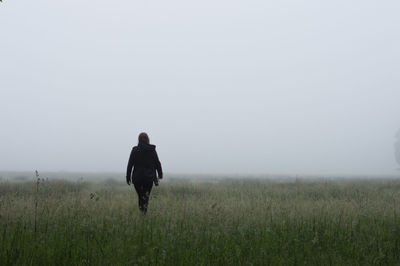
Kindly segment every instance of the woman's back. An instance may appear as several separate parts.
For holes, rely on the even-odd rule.
[[[155,148],[157,146],[141,142],[132,149],[132,162],[134,169],[133,168],[132,182],[134,183],[140,181],[146,181],[144,180],[153,181],[156,177],[156,171],[158,171],[158,176],[162,176],[161,164],[160,163]]]

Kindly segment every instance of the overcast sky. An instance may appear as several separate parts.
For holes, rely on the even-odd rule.
[[[399,0],[273,1],[266,0],[254,1],[211,0],[193,1],[71,0],[65,1],[43,0],[4,0],[0,7],[0,170],[125,171],[130,149],[137,143],[137,135],[144,130],[149,134],[151,142],[155,144],[165,171],[171,173],[293,174],[393,174],[397,166],[394,153],[395,134],[400,127],[400,5]]]

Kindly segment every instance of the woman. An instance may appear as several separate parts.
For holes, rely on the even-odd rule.
[[[159,180],[163,178],[162,168],[156,150],[155,151],[156,146],[150,144],[149,138],[146,133],[140,133],[138,139],[138,145],[133,148],[131,152],[127,168],[126,180],[128,185],[133,184],[138,195],[139,207],[140,210],[144,215],[147,211],[149,197],[154,181],[156,185],[158,185],[158,181],[156,173],[157,172]],[[133,173],[131,172],[133,167]]]

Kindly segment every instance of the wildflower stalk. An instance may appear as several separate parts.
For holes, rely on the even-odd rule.
[[[34,231],[36,235],[37,229],[37,216],[38,200],[38,196],[40,180],[39,174],[37,170],[35,170],[36,182],[36,186],[35,201],[35,205],[34,222]]]

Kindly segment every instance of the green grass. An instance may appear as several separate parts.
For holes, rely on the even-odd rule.
[[[18,181],[0,181],[0,265],[7,265],[317,265],[400,265],[400,221],[399,217],[400,180],[258,180],[232,179],[209,181],[180,180],[176,179],[162,184],[154,189],[151,196],[148,214],[144,217],[138,211],[137,198],[132,186],[111,180],[97,182],[53,180],[41,182],[36,193],[36,182]]]

